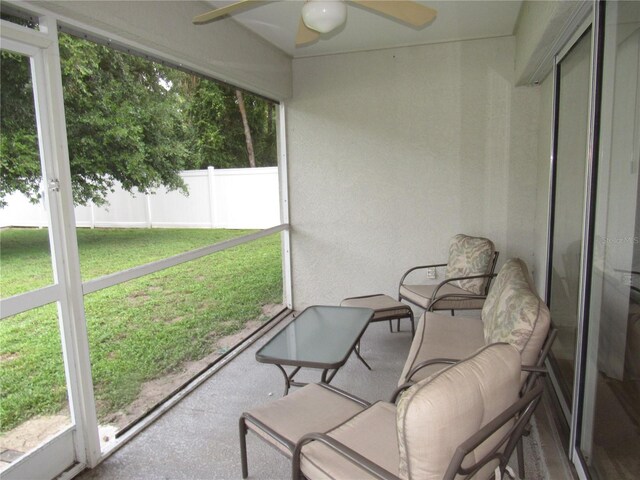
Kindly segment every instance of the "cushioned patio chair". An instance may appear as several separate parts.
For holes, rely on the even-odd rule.
[[[525,397],[519,398],[521,370],[520,356],[514,347],[503,343],[486,346],[467,359],[446,368],[431,377],[398,390],[390,402],[368,403],[326,385],[309,385],[268,405],[243,414],[240,419],[240,432],[243,478],[248,475],[246,455],[246,435],[248,428],[292,459],[293,478],[314,478],[447,479],[474,477],[480,479],[503,473],[516,444],[542,395],[542,384],[538,383]]]
[[[557,335],[557,329],[552,325],[549,310],[543,300],[537,295],[533,281],[524,261],[513,257],[504,264],[492,285],[479,317],[469,316],[458,316],[453,319],[449,316],[431,312],[432,307],[440,301],[445,301],[447,297],[438,297],[430,308],[419,320],[412,346],[398,384],[402,385],[408,382],[416,382],[428,377],[443,368],[443,364],[453,364],[485,345],[500,342],[509,343],[520,352],[523,369],[520,394],[524,395],[533,388],[534,377],[529,376],[527,372],[544,370],[544,365],[551,347]],[[518,449],[519,476],[524,478],[523,450],[520,442]]]
[[[493,242],[489,239],[458,234],[451,239],[449,247],[449,255],[447,263],[417,266],[405,271],[399,283],[398,300],[404,300],[424,309],[429,309],[436,297],[447,296],[434,306],[433,310],[451,310],[452,314],[457,310],[472,310],[481,309],[488,291],[493,276],[499,253],[495,249]],[[446,267],[445,280],[439,283],[427,284],[412,284],[408,283],[410,275],[419,270]]]

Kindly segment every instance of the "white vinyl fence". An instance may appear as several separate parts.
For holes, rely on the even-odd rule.
[[[76,227],[145,228],[216,228],[239,229],[261,229],[280,224],[278,167],[234,169],[216,169],[210,167],[206,170],[192,170],[179,173],[190,191],[187,197],[176,191],[168,192],[162,188],[153,194],[131,194],[118,187],[107,197],[108,205],[99,207],[92,205],[75,207]],[[43,202],[32,205],[25,196],[18,192],[7,197],[7,206],[0,210],[0,227],[47,227],[47,216]]]

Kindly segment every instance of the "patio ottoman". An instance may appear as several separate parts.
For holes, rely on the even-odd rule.
[[[397,331],[400,332],[400,320],[407,317],[411,322],[411,329],[412,337],[415,333],[414,316],[412,309],[407,305],[385,294],[373,294],[373,295],[345,298],[340,304],[340,306],[369,308],[374,310],[374,315],[369,322],[375,322],[389,320],[390,331],[393,333],[392,320],[397,318]]]
[[[242,414],[239,420],[240,445],[242,476],[244,480],[248,475],[248,464],[246,442],[247,431],[252,431],[268,444],[274,447],[287,457],[291,458],[297,442],[303,435],[313,432],[327,432],[335,428],[369,407],[369,403],[333,386],[323,383],[318,384],[309,384],[294,392],[266,405],[260,406]]]

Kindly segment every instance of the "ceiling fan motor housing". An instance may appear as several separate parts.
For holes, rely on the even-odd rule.
[[[327,33],[342,25],[346,20],[347,10],[346,3],[341,0],[308,0],[304,5],[302,11],[302,18],[307,27],[321,33]]]

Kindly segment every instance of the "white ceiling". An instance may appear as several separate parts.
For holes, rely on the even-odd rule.
[[[295,48],[295,41],[303,0],[283,0],[269,2],[259,6],[233,14],[231,18],[251,30],[294,58],[385,48],[511,35],[514,31],[522,0],[500,0],[496,1],[472,0],[417,1],[437,10],[439,16],[430,24],[418,30],[359,7],[349,4],[346,23],[337,30],[321,36],[319,40],[306,46]],[[209,0],[208,3],[214,7],[223,6],[234,2],[223,0]],[[233,21],[225,18],[193,28],[216,28],[216,22],[223,21]]]

